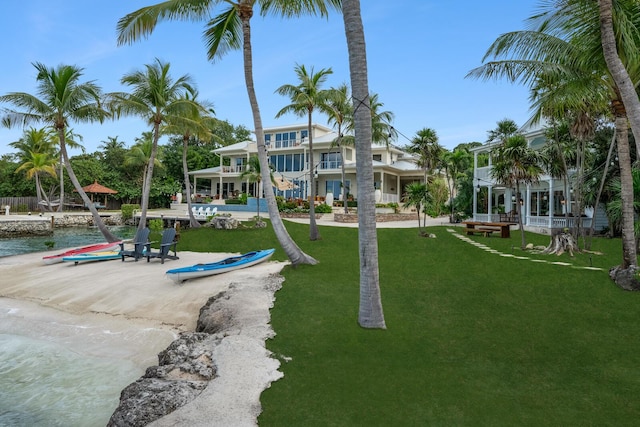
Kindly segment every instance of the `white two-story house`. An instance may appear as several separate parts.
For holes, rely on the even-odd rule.
[[[356,147],[335,147],[337,133],[329,128],[315,123],[312,127],[314,165],[309,165],[309,130],[306,124],[264,128],[265,142],[275,183],[276,194],[287,199],[308,199],[310,192],[310,174],[314,173],[317,198],[322,201],[331,192],[335,201],[350,198],[357,199],[358,190],[356,179]],[[255,141],[245,141],[213,150],[220,158],[221,166],[190,172],[196,192],[206,194],[215,199],[224,199],[236,197],[239,193],[246,193],[255,197],[258,191],[257,185],[242,177],[250,157],[257,154],[257,145]],[[372,144],[373,166],[377,203],[401,202],[403,188],[409,183],[423,180],[422,171],[416,166],[414,156],[393,145],[380,145]],[[342,178],[341,169],[344,160],[346,174],[344,189],[341,185]]]
[[[506,188],[494,179],[491,174],[492,166],[491,151],[501,143],[488,143],[471,149],[474,156],[474,185],[476,189],[473,200],[473,219],[479,221],[486,221],[497,222],[506,220],[517,222],[517,204],[521,204],[522,220],[527,229],[538,232],[549,233],[552,229],[575,228],[580,217],[582,227],[587,228],[591,226],[591,221],[596,220],[596,231],[608,225],[603,211],[599,211],[595,219],[593,209],[588,207],[577,213],[576,205],[570,178],[566,181],[562,179],[554,178],[549,175],[542,175],[538,182],[520,187],[520,194],[516,194],[516,188]],[[545,129],[539,125],[534,126],[526,125],[518,131],[525,136],[530,148],[539,149],[545,145],[546,141],[544,134]]]

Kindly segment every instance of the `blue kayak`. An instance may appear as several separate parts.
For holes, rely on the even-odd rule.
[[[186,280],[229,272],[237,269],[249,267],[267,260],[271,257],[276,249],[268,249],[266,250],[252,251],[241,255],[229,257],[220,261],[211,263],[197,264],[190,266],[168,270],[166,273],[175,283],[180,283]]]

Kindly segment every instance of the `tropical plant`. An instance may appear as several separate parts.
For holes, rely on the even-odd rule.
[[[261,16],[265,16],[270,13],[277,13],[284,17],[293,17],[305,14],[327,16],[330,7],[338,9],[341,4],[341,0],[313,0],[302,3],[288,0],[201,0],[197,1],[187,0],[175,0],[140,9],[120,19],[117,26],[119,44],[130,43],[150,34],[159,20],[189,19],[194,20],[208,20],[204,34],[210,60],[222,57],[229,51],[242,48],[246,86],[251,107],[263,182],[268,179],[268,161],[262,122],[253,79],[253,66],[251,36],[251,21],[254,5],[259,3]],[[266,186],[265,193],[271,223],[278,239],[292,264],[314,264],[318,261],[304,253],[290,237],[279,214],[273,188]],[[222,4],[228,6],[219,14],[210,19],[211,8]]]
[[[384,105],[385,104],[380,101],[378,93],[371,93],[369,96],[370,103],[369,108],[371,112],[372,132],[371,143],[388,146],[390,142],[397,139],[397,132],[392,125],[394,119],[394,115],[391,111],[385,110],[381,110]]]
[[[359,0],[343,0],[343,17],[347,42],[352,93],[354,108],[353,118],[355,137],[358,196],[358,211],[360,275],[360,291],[358,321],[362,327],[386,329],[380,291],[378,253],[378,243],[376,227],[373,165],[372,160],[372,113],[369,95],[367,64],[364,33]]]
[[[414,182],[406,185],[404,189],[403,203],[405,209],[414,207],[417,213],[419,231],[421,232],[421,217],[425,206],[429,199],[429,195],[426,183]]]
[[[454,213],[455,209],[454,198],[454,194],[458,194],[461,192],[457,191],[458,185],[458,180],[464,177],[466,171],[470,169],[472,162],[472,158],[468,150],[461,147],[456,147],[453,151],[443,150],[442,155],[442,165],[446,174],[449,194],[450,222],[452,223],[456,222]]]
[[[145,65],[145,69],[131,72],[121,77],[121,83],[132,88],[132,93],[121,92],[112,94],[112,101],[117,115],[134,115],[143,118],[152,129],[152,145],[145,171],[142,189],[141,212],[139,229],[145,228],[154,167],[158,149],[158,141],[162,133],[162,128],[175,117],[185,116],[201,107],[185,94],[194,95],[196,91],[190,75],[183,75],[174,81],[170,74],[170,65],[156,58],[154,63]]]
[[[417,154],[418,158],[417,165],[422,168],[424,176],[424,182],[427,183],[428,179],[428,174],[433,172],[439,163],[442,154],[443,148],[439,143],[439,139],[435,130],[428,128],[423,128],[417,132],[415,137],[412,139],[408,148],[410,152]]]
[[[539,154],[534,150],[530,148],[524,136],[520,134],[516,134],[507,138],[504,142],[492,151],[493,161],[493,167],[491,171],[492,177],[499,183],[507,187],[515,189],[516,205],[519,227],[521,234],[521,246],[523,250],[526,246],[526,242],[522,216],[522,203],[520,203],[521,194],[521,186],[537,182],[543,171],[540,165]]]
[[[102,96],[102,91],[94,82],[79,83],[83,69],[74,66],[60,65],[55,68],[49,68],[40,63],[33,64],[37,71],[38,94],[41,98],[27,93],[19,92],[8,93],[0,97],[0,102],[14,104],[23,110],[4,109],[5,116],[1,120],[5,126],[12,127],[17,125],[26,126],[32,123],[42,122],[51,127],[56,133],[59,139],[60,149],[68,175],[76,190],[91,213],[95,224],[99,229],[107,241],[112,242],[119,240],[107,228],[99,214],[80,184],[70,163],[66,146],[66,139],[67,127],[70,121],[85,122],[100,122],[109,117],[110,113],[101,106]]]
[[[83,139],[81,135],[76,134],[72,129],[66,129],[65,138],[65,143],[68,148],[80,148],[84,154],[84,148],[80,142]],[[59,168],[60,166],[59,187],[60,193],[59,198],[59,202],[57,210],[58,212],[62,212],[64,207],[65,194],[64,193],[64,175],[63,171],[64,163],[61,153],[57,153],[60,159]],[[54,139],[56,140],[56,144],[60,146],[59,139],[58,141],[57,135],[54,135]]]
[[[321,69],[316,73],[312,66],[308,72],[304,65],[296,65],[295,72],[299,81],[298,85],[287,84],[280,86],[275,92],[279,94],[290,98],[291,104],[287,105],[278,111],[275,117],[278,118],[288,113],[292,113],[300,117],[307,117],[308,125],[308,143],[309,149],[308,154],[309,158],[310,194],[311,199],[310,208],[310,241],[318,240],[320,237],[315,217],[315,206],[314,202],[316,194],[315,175],[313,171],[318,167],[314,161],[313,138],[313,114],[315,110],[325,111],[330,109],[326,106],[330,92],[320,88],[326,81],[328,75],[333,74],[331,69]]]

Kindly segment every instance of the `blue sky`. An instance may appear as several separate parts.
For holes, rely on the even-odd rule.
[[[400,132],[397,144],[404,145],[423,127],[435,129],[442,145],[450,149],[461,143],[486,140],[487,132],[495,127],[497,121],[510,117],[522,126],[530,115],[527,89],[504,81],[481,81],[464,78],[468,71],[480,65],[487,48],[501,33],[525,29],[524,20],[535,12],[538,0],[506,0],[445,2],[441,0],[361,0],[368,59],[370,91],[377,93],[384,109],[395,113],[394,127]],[[84,81],[93,80],[106,92],[128,90],[119,83],[123,75],[142,68],[158,58],[171,64],[171,74],[175,78],[188,73],[196,82],[201,98],[213,102],[217,118],[253,129],[251,113],[244,83],[241,52],[232,52],[214,63],[208,62],[202,37],[204,22],[161,22],[150,37],[132,45],[116,46],[116,23],[126,14],[160,0],[97,1],[75,0],[25,0],[4,3],[0,21],[4,41],[0,74],[0,93],[17,92],[36,93],[34,61],[50,66],[69,64],[84,68]],[[288,116],[275,120],[275,114],[290,101],[274,91],[283,84],[296,84],[295,64],[334,70],[327,80],[327,87],[349,82],[347,49],[341,15],[334,14],[327,20],[316,18],[285,20],[273,16],[252,18],[252,28],[254,79],[264,127],[306,122],[305,118]],[[132,117],[99,124],[70,124],[74,131],[82,136],[87,153],[97,150],[101,142],[116,136],[128,146],[148,128],[140,119]],[[0,155],[14,151],[7,144],[20,138],[23,129],[0,128]],[[314,122],[326,125],[326,117],[316,114]]]

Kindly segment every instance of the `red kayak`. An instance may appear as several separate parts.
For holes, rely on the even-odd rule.
[[[48,265],[62,262],[64,257],[74,256],[81,254],[94,252],[113,251],[118,251],[120,247],[121,240],[116,242],[107,242],[95,244],[90,245],[72,249],[66,251],[55,255],[44,256],[43,259],[44,263]]]

